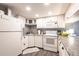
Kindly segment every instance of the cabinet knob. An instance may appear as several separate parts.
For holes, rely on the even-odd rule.
[[[64,47],[61,48],[64,50]]]
[[[25,37],[24,36],[24,38],[25,38]]]
[[[24,45],[26,45],[25,42]]]

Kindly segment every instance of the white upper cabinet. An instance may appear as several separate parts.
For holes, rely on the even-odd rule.
[[[37,28],[42,28],[42,19],[38,19],[36,20]]]
[[[46,22],[45,26],[46,24],[46,28],[57,28],[57,17],[49,17],[51,18],[47,18],[45,24]]]
[[[57,28],[57,17],[49,17],[47,18],[41,18],[36,20],[37,26],[37,28]]]
[[[58,28],[65,28],[65,22],[64,15],[59,15],[57,18],[58,24]]]
[[[65,28],[65,22],[64,15],[57,15],[59,16],[50,17],[37,19],[36,21],[37,25],[37,28]]]

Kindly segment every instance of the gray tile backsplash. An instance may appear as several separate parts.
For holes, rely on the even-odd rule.
[[[29,34],[37,34],[37,30],[36,26],[25,26],[24,31],[24,33],[23,31],[24,35]]]

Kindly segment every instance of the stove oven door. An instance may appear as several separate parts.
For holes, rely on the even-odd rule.
[[[44,49],[52,51],[57,52],[57,36],[53,37],[55,36],[45,36],[43,40]]]

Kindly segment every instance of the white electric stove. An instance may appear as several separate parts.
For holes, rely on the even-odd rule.
[[[44,35],[43,42],[43,46],[45,50],[47,50],[57,52],[57,31],[46,31],[46,34]]]

